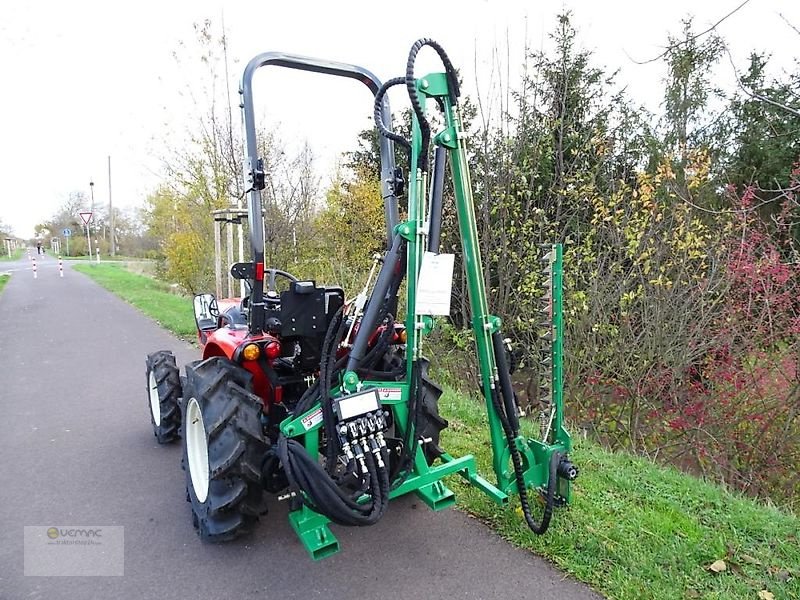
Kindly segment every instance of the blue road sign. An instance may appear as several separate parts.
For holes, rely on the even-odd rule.
[[[66,228],[62,230],[62,233],[64,237],[68,237],[72,235],[72,230],[68,228]]]

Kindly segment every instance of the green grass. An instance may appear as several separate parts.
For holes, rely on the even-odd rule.
[[[480,519],[511,542],[550,559],[556,565],[610,598],[624,600],[703,598],[732,600],[757,599],[759,591],[768,590],[777,599],[800,599],[800,518],[726,491],[716,485],[627,454],[612,453],[581,440],[570,457],[581,469],[570,508],[557,510],[548,532],[539,538],[527,530],[517,504],[514,509],[500,509],[479,491],[465,484],[460,478],[451,479],[450,485],[457,493],[460,507]],[[488,443],[488,426],[483,406],[448,389],[440,401],[442,414],[447,416],[451,427],[443,432],[443,446],[454,454],[474,454],[483,473],[491,473],[491,453]],[[706,568],[719,558],[725,561],[728,570],[717,575]]]
[[[459,508],[475,516],[513,544],[546,557],[563,570],[614,600],[676,600],[698,598],[713,600],[757,600],[762,589],[771,592],[776,600],[800,598],[800,518],[727,491],[716,485],[630,455],[612,453],[584,441],[578,441],[572,456],[582,473],[574,485],[573,502],[568,508],[557,510],[548,532],[539,538],[527,530],[516,503],[503,510],[457,476],[447,483],[457,492]],[[130,273],[120,265],[77,265],[72,267],[87,274],[180,336],[195,334],[190,301],[167,292],[164,285],[146,277]],[[485,409],[473,399],[458,394],[447,388],[439,403],[451,426],[443,432],[443,446],[454,455],[474,454],[483,473],[491,476],[491,454]],[[725,560],[727,571],[716,574],[707,569],[711,562]]]
[[[101,262],[116,261],[125,262],[132,261],[136,261],[140,262],[144,261],[148,261],[151,259],[118,255],[113,256],[109,255],[103,255],[101,252]],[[96,262],[96,256],[89,257],[85,255],[81,256],[62,256],[62,259],[70,261],[83,261],[87,262],[91,260],[92,262]]]
[[[0,261],[12,261],[17,260],[21,258],[24,250],[22,247],[18,247],[18,248],[14,250],[10,256],[6,253],[4,248],[0,248],[1,255],[0,256]]]
[[[0,274],[0,291],[1,293],[4,287],[8,282],[10,278],[10,275],[6,274],[2,274],[1,276]]]
[[[86,264],[76,263],[72,268],[89,276],[99,284],[128,302],[172,332],[183,338],[194,341],[196,334],[196,325],[194,319],[191,299],[171,292],[166,284],[145,276],[129,272],[120,264]]]

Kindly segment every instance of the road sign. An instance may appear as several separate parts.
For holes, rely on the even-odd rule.
[[[93,213],[90,211],[80,211],[79,215],[85,225],[88,225],[92,218]]]
[[[66,228],[62,230],[62,234],[64,237],[68,237],[72,235],[72,230],[68,228]]]

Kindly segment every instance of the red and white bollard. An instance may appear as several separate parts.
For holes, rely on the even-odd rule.
[[[62,258],[59,254],[58,258],[59,274],[63,279],[63,265]]]
[[[34,279],[38,279],[36,262],[35,258],[32,258],[33,271],[33,275]]]

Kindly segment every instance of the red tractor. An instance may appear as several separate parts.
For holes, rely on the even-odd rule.
[[[265,511],[263,490],[278,492],[288,485],[277,469],[279,463],[269,449],[278,440],[280,423],[317,390],[323,353],[330,353],[331,332],[340,330],[346,325],[344,294],[341,288],[317,286],[314,281],[303,281],[277,268],[264,270],[263,330],[253,332],[248,325],[248,315],[252,315],[252,296],[217,301],[212,294],[197,295],[193,301],[203,359],[187,365],[185,378],[181,378],[174,356],[168,350],[150,354],[147,359],[148,392],[154,433],[160,444],[179,439],[181,427],[184,447],[183,466],[187,473],[187,492],[193,508],[193,520],[202,538],[220,542],[242,532]],[[402,353],[402,327],[383,323],[376,330],[369,350],[381,342],[382,355],[370,365],[384,371],[393,352]],[[236,264],[233,270],[236,276],[259,278],[261,274],[248,271],[250,264]],[[344,349],[334,353],[340,362],[347,353]]]

